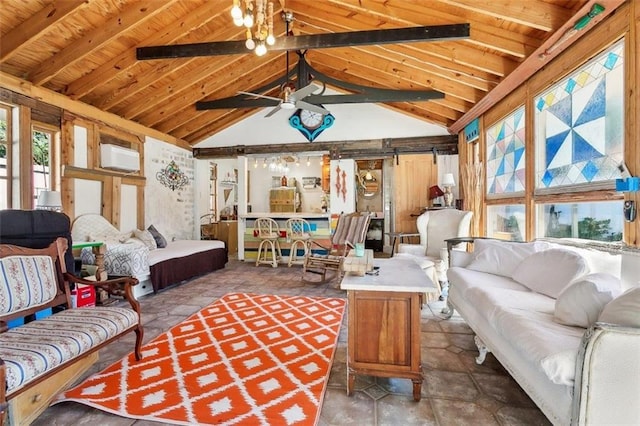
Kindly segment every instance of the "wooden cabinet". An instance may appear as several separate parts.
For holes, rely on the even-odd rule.
[[[408,378],[413,381],[413,399],[419,402],[421,395],[421,386],[423,379],[421,367],[420,346],[420,294],[407,292],[377,291],[348,291],[348,394],[352,393],[356,373],[375,376]]]
[[[279,189],[270,189],[270,212],[285,213],[297,212],[299,205],[299,197],[295,188],[279,188]]]
[[[228,255],[233,255],[237,254],[238,248],[238,242],[237,238],[238,228],[238,221],[220,221],[217,225],[218,239],[224,242],[228,250]]]

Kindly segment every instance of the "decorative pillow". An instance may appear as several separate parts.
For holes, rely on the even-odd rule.
[[[632,327],[640,327],[640,287],[633,287],[607,304],[606,304],[597,321],[601,322]]]
[[[89,241],[100,241],[106,243],[106,244],[111,243],[125,243],[132,236],[132,232],[126,232],[122,233],[117,233],[99,234],[95,234],[89,233]]]
[[[153,226],[155,225],[151,225],[148,227],[148,231],[150,232],[154,239],[156,243],[157,248],[165,248],[167,245],[167,241],[163,235],[159,233],[159,231]]]
[[[512,276],[513,279],[531,290],[548,296],[556,299],[562,290],[570,283],[588,273],[588,267],[585,259],[578,254],[569,250],[554,248],[535,253],[525,258],[517,267]]]
[[[543,242],[520,243],[516,242],[510,242],[499,240],[479,239],[474,242],[474,247],[473,256],[470,264],[465,268],[481,272],[489,273],[506,277],[511,277],[516,268],[524,258],[534,253],[548,248],[548,244]]]
[[[593,325],[597,320],[605,305],[621,293],[621,283],[619,278],[607,273],[592,273],[562,289],[555,303],[554,320],[559,323],[570,326],[576,326],[587,328]]]
[[[139,230],[137,229],[133,231],[134,236],[138,239],[151,250],[157,249],[157,244],[155,239],[149,230]]]

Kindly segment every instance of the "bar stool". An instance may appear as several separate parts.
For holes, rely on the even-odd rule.
[[[302,248],[304,252],[304,256],[306,256],[309,250],[309,242],[311,238],[310,229],[310,224],[305,219],[299,218],[291,218],[286,221],[287,240],[291,242],[288,266],[290,267],[294,263],[301,264],[304,262],[304,258],[299,260],[297,253],[298,247]]]
[[[257,218],[254,223],[254,228],[257,232],[256,237],[261,240],[258,249],[256,262],[256,266],[263,264],[271,264],[275,269],[278,265],[278,261],[282,258],[281,250],[278,238],[280,236],[277,222],[271,218],[263,217],[261,218]],[[269,259],[269,249],[271,252],[271,259]]]

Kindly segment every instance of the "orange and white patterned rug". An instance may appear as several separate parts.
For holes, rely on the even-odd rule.
[[[143,361],[136,362],[133,353],[60,395],[55,402],[74,401],[125,417],[189,425],[198,424],[311,425],[317,422],[343,316],[346,302],[342,299],[230,293],[143,346]]]

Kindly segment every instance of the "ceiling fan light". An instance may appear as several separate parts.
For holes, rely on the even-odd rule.
[[[280,106],[282,109],[291,110],[295,109],[295,103],[289,102],[282,102]]]

